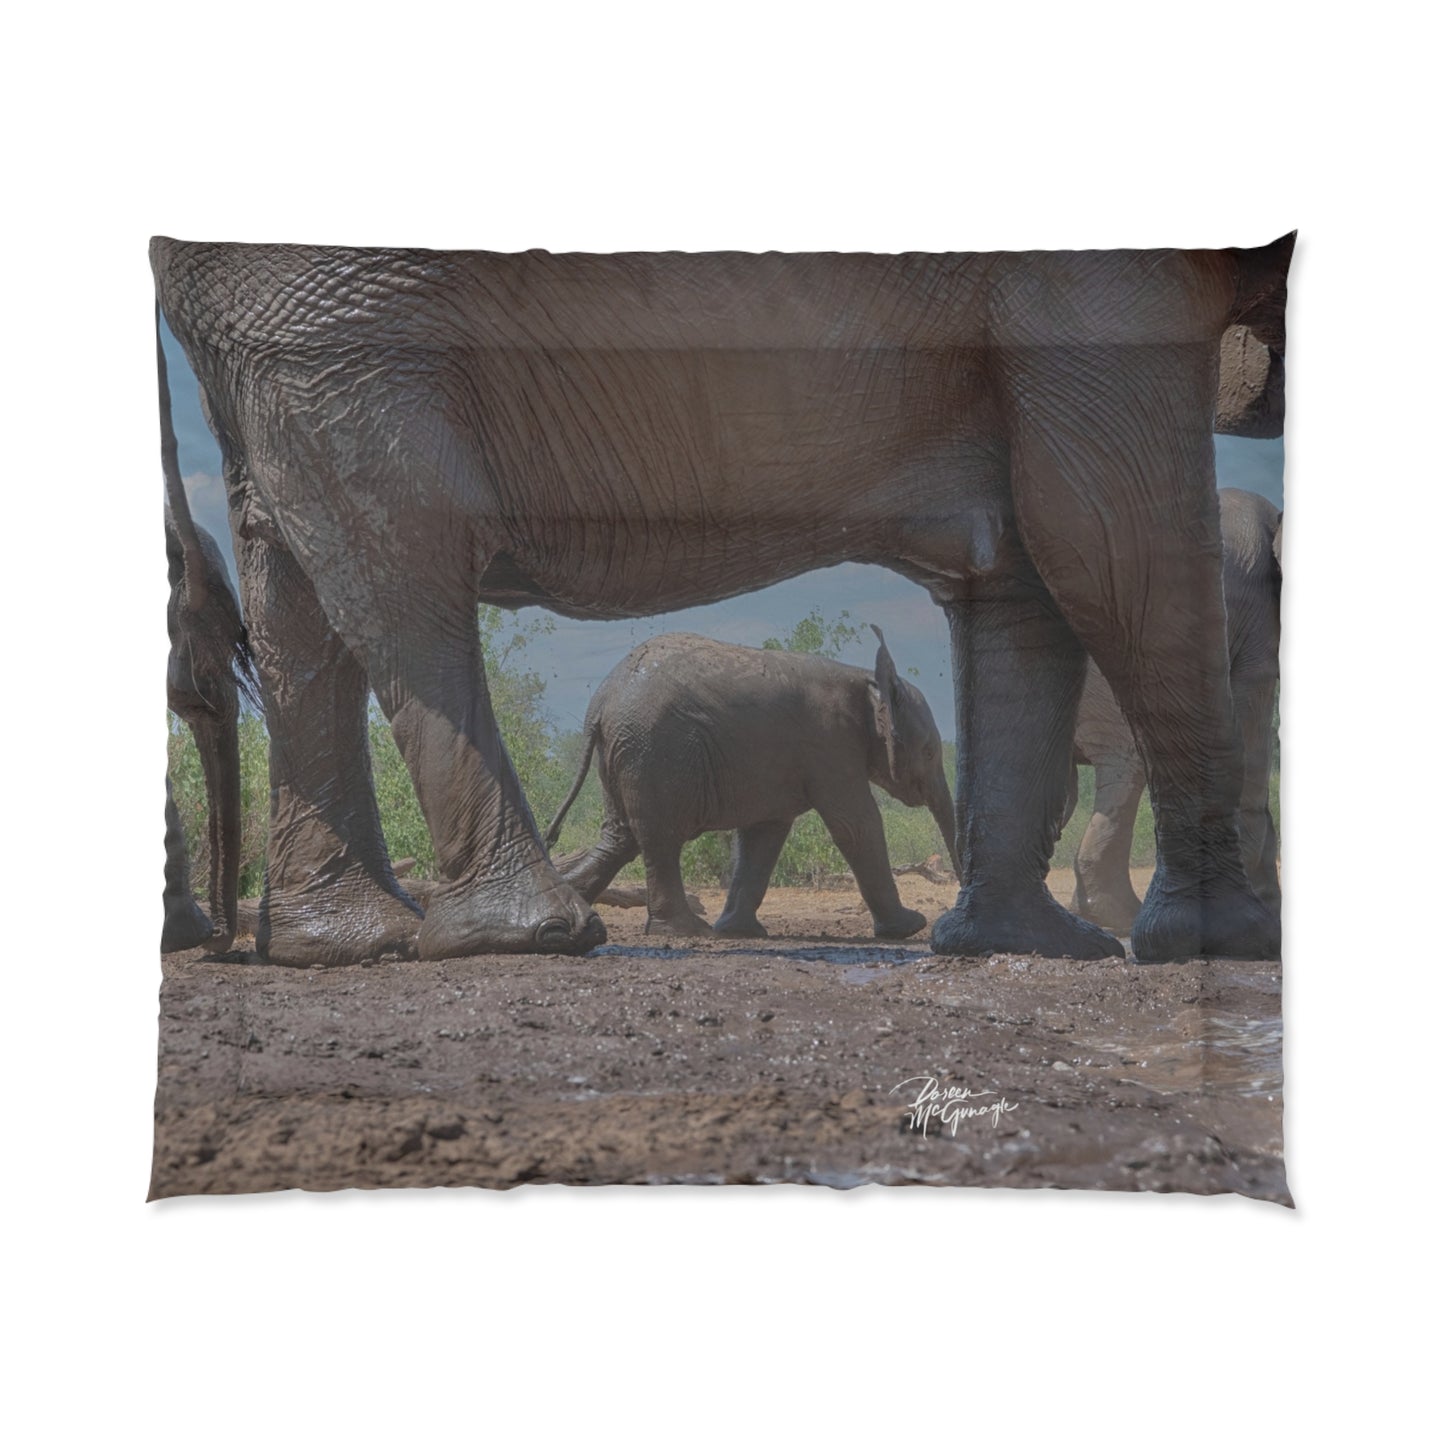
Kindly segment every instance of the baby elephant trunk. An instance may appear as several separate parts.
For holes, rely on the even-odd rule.
[[[942,835],[955,874],[962,884],[962,874],[957,849],[955,809],[953,799],[946,778],[941,769],[931,789],[928,806]]]

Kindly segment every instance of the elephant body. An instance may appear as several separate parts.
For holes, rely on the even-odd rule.
[[[175,522],[167,516],[166,537],[170,584],[168,619],[170,638],[167,685],[167,704],[191,730],[201,760],[208,804],[210,917],[200,908],[192,892],[185,838],[167,777],[166,856],[162,953],[209,945],[218,952],[229,948],[236,934],[241,835],[241,805],[238,725],[240,693],[252,686],[249,652],[239,609],[216,541],[202,529],[189,523],[191,544],[188,549]]]
[[[1229,703],[1211,429],[1277,433],[1288,239],[1258,250],[937,255],[546,255],[152,242],[159,305],[195,368],[221,449],[272,746],[273,813],[261,950],[291,962],[347,961],[395,952],[585,951],[604,937],[599,920],[550,865],[494,723],[475,626],[476,603],[539,604],[578,618],[639,615],[722,598],[844,560],[882,563],[924,584],[950,618],[960,722],[958,851],[966,882],[932,937],[940,952],[1027,951],[1089,957],[1121,952],[1117,940],[1052,903],[1043,880],[1063,800],[1086,651],[1098,658],[1145,747],[1159,809],[1162,865],[1133,940],[1140,958],[1273,952],[1278,939],[1243,875],[1235,821],[1241,770]],[[366,763],[365,702],[369,685],[390,720],[434,840],[441,881],[422,924],[386,860]]]
[[[708,932],[686,902],[678,859],[683,844],[707,831],[735,830],[733,878],[715,932],[735,936],[766,936],[756,914],[794,819],[816,808],[854,874],[879,937],[904,938],[924,927],[926,918],[902,905],[889,864],[881,818],[868,784],[875,783],[909,805],[929,805],[952,852],[954,815],[937,728],[921,692],[899,679],[882,638],[874,672],[803,654],[735,646],[688,634],[667,634],[640,645],[619,663],[596,690],[584,724],[586,747],[575,785],[546,836],[552,844],[595,754],[605,800],[602,838],[596,847],[561,867],[563,878],[591,903],[640,850],[646,867],[650,931]]]
[[[1273,710],[1278,680],[1281,576],[1278,555],[1281,514],[1269,501],[1254,494],[1226,487],[1219,492],[1223,555],[1223,576],[1232,699],[1244,753],[1240,832],[1243,860],[1255,895],[1277,914],[1280,904],[1276,833],[1269,809],[1269,782],[1273,752]],[[1089,664],[1075,734],[1075,759],[1095,766],[1095,807],[1075,858],[1076,892],[1071,906],[1083,916],[1116,932],[1128,933],[1141,906],[1130,879],[1129,862],[1137,809],[1146,785],[1146,767],[1114,694],[1096,664]]]

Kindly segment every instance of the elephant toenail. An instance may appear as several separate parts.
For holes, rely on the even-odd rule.
[[[572,933],[566,921],[560,918],[549,918],[539,925],[535,933],[535,939],[540,948],[550,951],[558,951],[570,945],[572,941]]]

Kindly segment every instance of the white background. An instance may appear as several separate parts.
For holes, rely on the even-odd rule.
[[[874,1435],[1040,1439],[1394,1438],[1419,1406],[1437,1301],[1440,781],[1439,239],[1426,205],[1438,188],[1434,40],[1414,27],[1426,8],[1376,2],[1339,24],[1331,7],[1263,4],[798,5],[249,4],[32,7],[7,22],[4,533],[4,1069],[7,1423],[20,1439],[406,1439],[443,1428],[534,1438]],[[960,249],[1258,244],[1298,226],[1302,235],[1291,279],[1284,783],[1287,919],[1287,1135],[1296,1213],[1246,1200],[911,1190],[517,1190],[182,1201],[146,1206],[158,967],[165,634],[148,235],[512,248]]]

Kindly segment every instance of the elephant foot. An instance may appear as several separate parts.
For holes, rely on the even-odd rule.
[[[267,962],[297,967],[324,967],[372,962],[385,958],[416,958],[421,911],[407,895],[388,891],[366,874],[324,881],[296,890],[268,888],[262,900],[256,935],[257,953]]]
[[[544,860],[504,880],[475,879],[446,882],[432,895],[419,936],[419,957],[430,960],[494,953],[511,954],[535,953],[581,955],[606,941],[606,929],[598,915]]]
[[[765,938],[769,936],[767,928],[755,917],[723,913],[713,927],[713,932],[718,936],[743,938]]]
[[[1061,907],[1040,883],[1025,893],[1007,896],[968,887],[961,892],[958,903],[935,923],[930,942],[934,953],[974,957],[1003,953],[1028,954],[1079,959],[1098,959],[1124,956],[1124,945],[1112,935]]]
[[[210,943],[215,933],[212,922],[191,896],[187,895],[182,898],[167,898],[161,942],[161,953],[166,954],[193,949]]]
[[[666,916],[650,914],[644,929],[644,934],[683,937],[713,936],[716,930],[689,909],[677,914]]]
[[[1242,882],[1230,885],[1217,880],[1211,884],[1180,883],[1169,877],[1162,867],[1157,870],[1131,933],[1132,948],[1139,963],[1165,963],[1197,958],[1278,959],[1282,951],[1279,913],[1259,901]]]
[[[1087,888],[1080,880],[1070,904],[1072,911],[1086,920],[1119,935],[1128,935],[1140,909],[1140,902],[1130,889],[1125,892],[1101,888]]]
[[[912,909],[902,908],[897,912],[885,918],[874,917],[874,934],[876,938],[890,940],[901,940],[912,936],[924,928],[928,921],[925,915]]]

